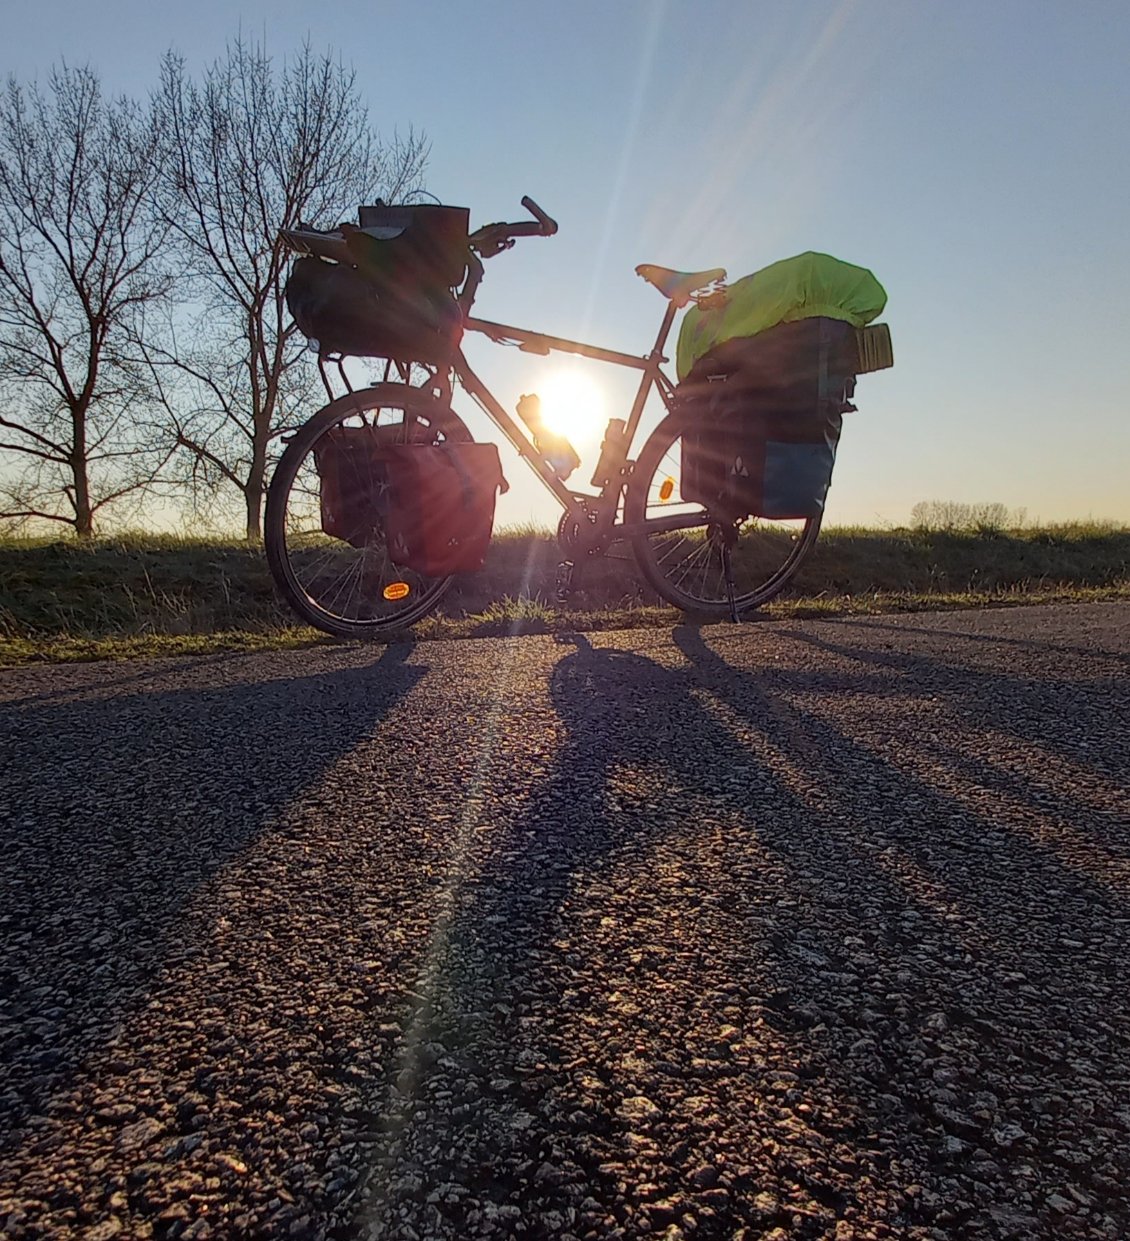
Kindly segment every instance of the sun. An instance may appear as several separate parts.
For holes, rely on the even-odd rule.
[[[607,420],[606,397],[601,385],[580,369],[569,368],[556,371],[542,379],[538,386],[543,421],[550,430],[565,436],[577,445],[597,442],[601,437]]]

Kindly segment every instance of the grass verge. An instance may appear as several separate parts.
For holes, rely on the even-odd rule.
[[[298,627],[277,600],[261,549],[241,542],[140,534],[85,543],[0,538],[0,665],[295,648],[331,641],[316,631]],[[1130,528],[1077,523],[1013,531],[955,531],[832,529],[824,531],[788,594],[764,609],[758,616],[836,616],[1130,597]],[[444,601],[443,612],[416,625],[409,636],[419,639],[668,626],[681,619],[640,585],[628,548],[613,548],[609,556],[585,566],[569,609],[550,606],[559,552],[551,535],[525,529],[495,534],[484,570],[457,582]]]
[[[140,633],[93,637],[62,634],[26,637],[0,634],[0,667],[226,653],[247,653],[335,645],[335,640],[312,628],[284,626],[259,631],[231,630],[197,634]],[[1130,600],[1129,581],[1106,586],[1067,586],[987,592],[874,592],[870,594],[801,596],[775,601],[751,617],[751,621],[793,618],[823,618],[1012,607],[1041,604]],[[687,621],[681,612],[665,607],[638,607],[579,611],[551,609],[531,599],[503,599],[478,614],[432,616],[389,641],[461,639],[496,636],[604,631],[635,628],[668,628]]]

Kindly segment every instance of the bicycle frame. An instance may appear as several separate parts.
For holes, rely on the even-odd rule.
[[[543,458],[519,423],[495,398],[459,350],[453,368],[461,386],[490,417],[565,510],[573,515],[580,533],[578,550],[587,551],[606,540],[614,528],[629,538],[639,534],[701,524],[701,519],[682,514],[629,525],[615,521],[621,493],[628,479],[633,462],[629,457],[650,391],[654,385],[668,410],[674,397],[674,386],[661,367],[668,360],[663,351],[678,308],[669,302],[653,346],[647,354],[639,356],[469,316],[464,321],[466,329],[483,334],[496,343],[517,346],[521,351],[547,356],[552,352],[570,353],[596,361],[642,371],[641,379],[626,423],[620,460],[614,461],[609,482],[596,494],[569,489]]]

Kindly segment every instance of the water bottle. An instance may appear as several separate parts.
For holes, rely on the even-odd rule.
[[[580,465],[580,458],[567,438],[548,429],[542,420],[540,399],[535,393],[521,396],[517,406],[517,412],[532,434],[535,448],[548,464],[559,479],[564,480]]]
[[[618,471],[624,460],[623,454],[626,425],[623,419],[610,419],[601,446],[600,455],[591,482],[594,487],[604,487],[612,481],[614,469]]]

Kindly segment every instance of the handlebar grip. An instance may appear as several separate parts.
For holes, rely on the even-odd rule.
[[[521,200],[521,205],[527,209],[539,222],[541,235],[552,236],[558,231],[558,224],[550,217],[528,196],[524,196]]]

